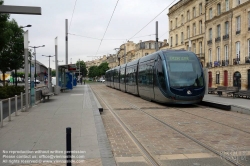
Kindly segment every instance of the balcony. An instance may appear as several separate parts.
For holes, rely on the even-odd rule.
[[[208,40],[207,43],[208,44],[212,44],[212,40]]]
[[[235,65],[240,64],[240,58],[237,58],[233,59],[233,64]]]
[[[203,59],[205,58],[205,54],[203,53],[198,53],[200,54],[196,54],[198,58]]]
[[[221,37],[217,37],[216,39],[215,37],[215,42],[220,42],[221,41]]]
[[[207,68],[211,68],[212,66],[212,62],[207,62]]]
[[[245,63],[250,63],[250,56],[246,56],[248,57],[245,57]]]
[[[214,61],[214,67],[219,67],[221,65],[221,61]]]
[[[222,60],[222,66],[228,66],[229,64],[229,60]]]
[[[223,40],[225,40],[229,39],[229,34],[227,34],[223,36]]]
[[[241,30],[237,30],[236,33],[236,35],[240,34]]]

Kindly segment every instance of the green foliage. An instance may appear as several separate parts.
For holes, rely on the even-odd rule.
[[[21,77],[21,78],[26,74],[23,72],[17,72],[17,77]]]
[[[8,98],[13,97],[16,95],[20,95],[21,92],[25,93],[24,92],[24,86],[16,86],[18,87],[14,86],[10,86],[6,85],[7,86],[0,87],[0,99],[4,99]]]
[[[77,61],[76,66],[78,68],[79,68],[79,64],[80,64],[80,68],[81,76],[82,74],[84,78],[87,74],[87,71],[85,62],[83,61]]]
[[[97,77],[99,77],[105,75],[105,72],[109,69],[108,64],[106,61],[105,63],[103,63],[98,66],[91,66],[89,69],[88,77],[92,78]]]
[[[56,70],[54,68],[51,72],[51,76],[54,77],[56,76]]]
[[[0,52],[2,51],[5,45],[7,38],[7,33],[6,33],[8,28],[7,25],[7,21],[9,18],[9,14],[0,14]],[[0,5],[3,5],[3,1],[1,0],[0,1]]]

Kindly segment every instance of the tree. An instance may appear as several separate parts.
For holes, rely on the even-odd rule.
[[[54,77],[56,76],[56,70],[54,68],[51,72],[51,76]]]
[[[0,42],[1,40],[0,45],[0,52],[2,51],[5,45],[7,38],[6,36],[9,36],[6,34],[7,26],[7,22],[9,18],[9,14],[0,14]],[[0,5],[3,5],[3,0],[0,0]]]
[[[103,62],[105,63],[101,63],[98,67],[99,71],[99,75],[97,76],[101,76],[105,75],[105,72],[109,69],[108,64],[107,62]]]
[[[7,71],[15,70],[15,74],[17,70],[17,69],[22,68],[24,64],[24,58],[23,53],[24,55],[23,36],[23,31],[18,25],[17,23],[14,19],[10,21],[7,21],[6,25],[7,25],[5,40],[4,41],[4,48],[1,50],[0,55],[0,70],[2,71],[3,75],[4,78]],[[17,87],[17,82],[16,85]]]
[[[98,66],[91,66],[89,69],[88,77],[93,78],[99,75],[99,73]]]
[[[78,69],[79,67],[79,63],[80,65],[80,71],[82,76],[85,77],[86,77],[87,73],[86,65],[84,61],[77,61],[76,66]]]

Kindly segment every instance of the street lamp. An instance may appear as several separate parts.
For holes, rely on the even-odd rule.
[[[27,26],[22,26],[19,28],[31,27],[33,26],[31,25],[25,25]]]
[[[50,58],[56,55],[47,55],[49,56],[45,55],[43,55],[41,56],[49,57],[49,63],[48,76],[48,82],[49,92],[51,92],[51,88],[50,75]]]
[[[36,48],[43,47],[45,47],[45,45],[41,45],[43,46],[28,46],[34,49],[35,63],[35,88],[36,86]]]

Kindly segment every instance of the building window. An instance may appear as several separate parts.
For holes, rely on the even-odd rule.
[[[181,33],[181,40],[182,44],[184,40],[184,35],[182,31]]]
[[[175,21],[176,25],[175,23],[176,29],[177,27],[178,17],[177,19],[176,17]]]
[[[170,47],[172,47],[172,36],[170,39]]]
[[[212,40],[212,28],[210,28],[209,31],[209,40]]]
[[[184,18],[182,14],[181,17],[182,25],[184,22]]]
[[[221,29],[220,25],[217,25],[217,37],[220,37],[221,35]]]
[[[220,61],[221,57],[220,56],[220,47],[217,47],[217,61]]]
[[[250,60],[250,39],[248,39],[248,57]]]
[[[199,21],[199,33],[202,34],[202,21]]]
[[[250,12],[248,12],[248,31],[250,27]]]
[[[221,13],[221,4],[219,4],[221,3],[217,4],[217,15],[220,15]]]
[[[172,30],[172,21],[170,21],[170,30]]]
[[[145,56],[149,54],[147,53],[145,53]]]
[[[149,43],[149,49],[151,49],[151,43]]]
[[[241,4],[241,0],[236,0],[237,5],[240,5]]]
[[[190,38],[190,29],[188,25],[187,28],[187,38]]]
[[[229,33],[229,22],[227,22],[229,21],[225,22],[225,35],[228,35]]]
[[[224,46],[225,56],[225,60],[228,60],[229,59],[228,54],[228,45],[226,45]]]
[[[220,84],[220,73],[218,72],[216,72],[216,84]]]
[[[212,62],[212,52],[210,48],[209,51],[209,62]]]
[[[193,18],[197,17],[196,16],[196,10],[194,6],[193,11]]]
[[[240,42],[238,42],[240,41],[236,42],[236,55],[237,61],[240,61]]]
[[[178,45],[178,35],[176,33],[176,45]]]
[[[199,6],[199,13],[201,16],[202,12],[202,3],[200,3]]]
[[[190,14],[188,10],[187,12],[187,21],[191,20],[190,19]]]
[[[196,26],[194,22],[193,27],[193,36],[197,35],[196,34]]]
[[[240,26],[241,22],[240,16],[239,16],[237,17],[236,18],[236,31],[240,31],[241,29],[241,24]]]
[[[196,45],[197,44],[193,43],[193,51],[196,55]]]
[[[225,0],[226,10],[227,11],[229,11],[229,0]]]
[[[209,19],[212,19],[212,15],[213,17],[212,12],[212,8],[210,8],[209,11]]]
[[[201,57],[202,51],[202,42],[199,42],[199,51]]]

